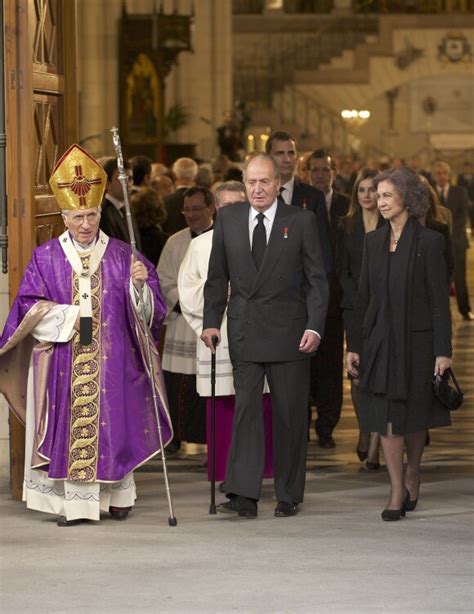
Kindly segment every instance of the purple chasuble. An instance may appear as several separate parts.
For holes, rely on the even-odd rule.
[[[150,380],[146,372],[141,350],[140,322],[131,303],[129,291],[130,278],[131,248],[126,243],[110,238],[96,275],[96,281],[92,280],[94,315],[99,314],[100,327],[95,327],[93,343],[89,346],[79,346],[77,332],[69,342],[50,344],[47,373],[40,373],[39,361],[34,353],[35,394],[40,380],[46,377],[45,390],[46,419],[42,419],[43,430],[33,454],[41,460],[32,465],[47,472],[49,478],[88,482],[98,481],[107,482],[122,480],[127,474],[158,452],[160,448]],[[73,272],[57,238],[35,249],[23,277],[20,288],[7,320],[0,342],[0,349],[6,344],[30,312],[41,301],[67,305],[73,304],[78,290],[73,288]],[[167,444],[173,437],[157,350],[160,331],[166,310],[154,266],[139,254],[148,271],[148,286],[151,292],[153,312],[150,330],[155,359],[155,376],[163,402],[159,401],[163,443]]]

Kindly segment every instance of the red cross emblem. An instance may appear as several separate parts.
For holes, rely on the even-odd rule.
[[[85,197],[90,190],[92,185],[99,184],[102,182],[101,178],[89,179],[84,176],[81,165],[77,165],[75,168],[75,176],[72,181],[68,183],[62,182],[57,183],[58,188],[63,189],[70,188],[75,195],[79,197],[79,206],[85,209],[87,205]]]

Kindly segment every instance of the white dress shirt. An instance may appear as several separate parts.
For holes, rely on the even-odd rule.
[[[275,218],[277,207],[277,199],[275,199],[271,207],[263,212],[264,216],[264,224],[266,232],[266,241],[268,245],[268,243],[273,224]],[[260,212],[256,209],[251,206],[249,210],[249,234],[250,246],[252,247],[253,238],[253,234],[256,227],[258,223],[257,216]]]
[[[116,208],[117,210],[121,211],[121,208],[122,210],[124,206],[124,202],[119,200],[115,198],[109,194],[106,194],[106,199],[110,201]]]
[[[333,189],[331,188],[329,192],[325,194],[325,198],[327,213],[329,221],[330,219],[330,212],[332,201],[333,193]]]
[[[293,196],[294,186],[295,180],[294,175],[288,182],[282,185],[283,189],[281,193],[281,197],[287,205],[291,205],[292,200]]]

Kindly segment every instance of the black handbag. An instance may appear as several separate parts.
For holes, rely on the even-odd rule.
[[[447,368],[443,375],[444,376],[436,375],[433,380],[433,391],[435,395],[444,406],[451,411],[457,410],[462,404],[464,395],[460,388],[452,370],[453,369]],[[454,385],[454,387],[450,385],[450,377]]]

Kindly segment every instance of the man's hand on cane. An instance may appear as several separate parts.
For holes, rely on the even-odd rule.
[[[218,341],[217,340],[216,347],[221,343],[221,337],[220,330],[216,328],[210,328],[202,330],[201,339],[210,350],[215,354],[215,348],[213,342],[213,337],[217,337]]]

